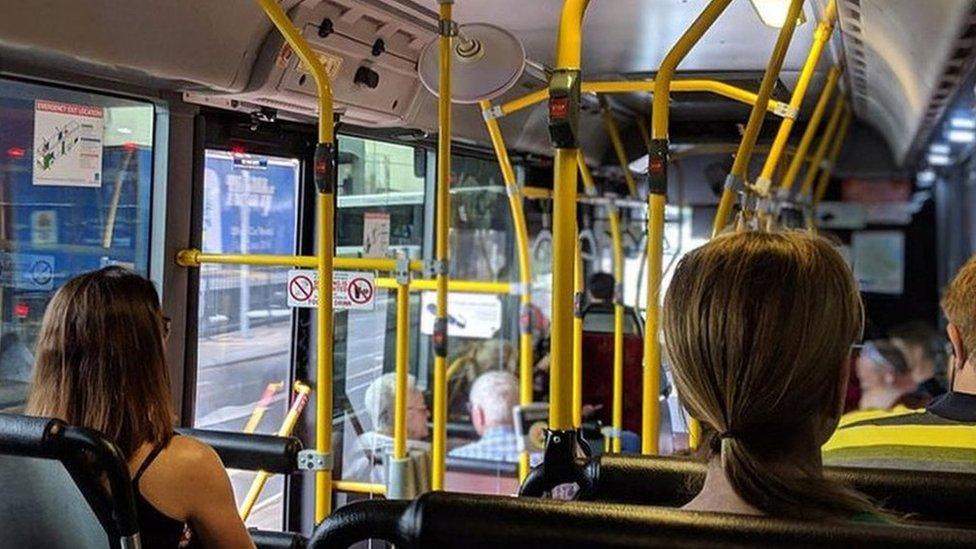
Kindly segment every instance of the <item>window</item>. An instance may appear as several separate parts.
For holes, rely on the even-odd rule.
[[[339,184],[336,215],[336,235],[337,255],[351,257],[391,257],[402,253],[413,260],[424,256],[427,180],[427,153],[424,149],[350,136],[340,136],[339,141]],[[372,310],[337,311],[335,323],[335,379],[340,380],[335,402],[343,437],[341,478],[358,481],[385,482],[383,455],[392,443],[392,426],[378,420],[365,409],[366,390],[376,381],[377,406],[385,411],[392,407],[392,393],[380,389],[379,377],[394,370],[396,321],[395,291],[380,290]],[[410,298],[410,365],[417,365],[421,354],[419,339],[420,297],[415,291]],[[423,421],[414,421],[409,429],[414,440],[410,446],[422,453],[426,448]],[[411,413],[420,419],[424,402],[415,394]],[[427,381],[420,379],[417,387],[424,388]],[[377,239],[377,231],[386,235]]]
[[[277,432],[286,414],[290,393],[291,314],[286,297],[287,269],[233,265],[203,265],[200,271],[200,292],[198,314],[197,381],[194,425],[199,428],[272,434]],[[299,159],[206,150],[204,170],[203,247],[204,252],[235,254],[294,254],[296,250],[297,201],[301,166]],[[269,480],[248,521],[248,525],[268,529],[280,529],[282,525],[283,478],[277,474]],[[230,474],[239,505],[247,493],[255,473],[231,470]]]
[[[0,409],[8,412],[22,409],[33,364],[32,353],[46,306],[59,286],[75,275],[111,264],[121,264],[148,276],[155,110],[151,103],[0,79],[0,250],[0,360]]]

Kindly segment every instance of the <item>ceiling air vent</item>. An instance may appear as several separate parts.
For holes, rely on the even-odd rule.
[[[910,150],[908,158],[912,158],[918,154],[921,146],[928,142],[932,133],[960,90],[965,78],[976,66],[976,5],[969,13],[961,34],[947,62],[942,76],[935,89],[924,115],[921,125]]]

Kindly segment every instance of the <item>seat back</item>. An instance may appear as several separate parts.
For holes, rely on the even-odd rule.
[[[2,455],[0,459],[0,484],[3,488],[3,495],[0,499],[0,547],[43,547],[51,549],[105,549],[111,546],[106,530],[62,463],[47,459]]]
[[[747,547],[826,547],[855,546],[865,548],[885,548],[966,547],[976,543],[976,532],[966,530],[851,523],[821,523],[739,515],[682,511],[671,509],[589,502],[563,502],[548,500],[435,492],[421,496],[400,514],[399,508],[364,501],[354,509],[338,510],[339,519],[325,521],[315,532],[309,546],[316,549],[337,549],[367,538],[383,539],[407,548],[504,548],[555,547],[565,548],[710,547],[723,549]]]
[[[110,545],[127,547],[138,546],[138,526],[134,493],[125,458],[116,445],[94,430],[70,426],[59,420],[0,413],[0,475],[4,488],[3,506],[15,506],[3,515],[3,542],[10,543],[12,538],[7,535],[27,536],[30,542],[21,546],[42,547],[104,547],[103,538],[97,535],[96,524],[102,527]],[[70,490],[69,473],[77,489]],[[67,531],[69,544],[61,545]],[[105,490],[102,478],[107,480],[110,490]],[[78,496],[88,504],[82,506]],[[71,539],[77,533],[77,541]]]
[[[976,528],[976,475],[963,473],[827,467],[824,472],[826,477],[852,487],[870,497],[892,512],[908,515],[913,520]],[[599,480],[593,498],[598,501],[670,507],[679,507],[690,501],[701,488],[706,472],[706,464],[688,458],[628,455],[612,455],[601,458]]]
[[[583,380],[583,404],[603,405],[591,418],[611,426],[612,401],[614,336],[612,333],[584,332],[582,348]],[[643,340],[637,335],[624,335],[623,404],[623,429],[639,433],[641,429],[642,375]]]

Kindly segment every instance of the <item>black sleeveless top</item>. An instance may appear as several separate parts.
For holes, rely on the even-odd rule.
[[[167,445],[169,440],[156,446],[143,461],[132,480],[135,496],[142,547],[146,549],[168,549],[197,547],[196,541],[188,524],[165,515],[149,502],[142,494],[139,488],[139,481],[144,473]]]

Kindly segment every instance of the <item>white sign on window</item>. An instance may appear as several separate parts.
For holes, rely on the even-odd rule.
[[[368,257],[379,258],[386,257],[388,253],[390,242],[390,214],[382,212],[364,212],[363,237],[363,256]]]
[[[376,289],[373,273],[340,271],[333,271],[333,306],[335,310],[373,310],[375,305]],[[317,307],[318,301],[317,281],[318,281],[317,271],[310,269],[294,269],[288,271],[287,292],[288,307],[307,308]]]
[[[461,293],[449,293],[448,298],[448,336],[453,337],[488,339],[496,337],[502,322],[502,302],[497,296],[489,294]],[[421,332],[427,335],[432,335],[436,316],[436,292],[423,292],[422,297]]]
[[[104,115],[104,111],[101,107],[58,102],[38,99],[35,103],[33,153],[33,185],[53,186],[101,187]]]

